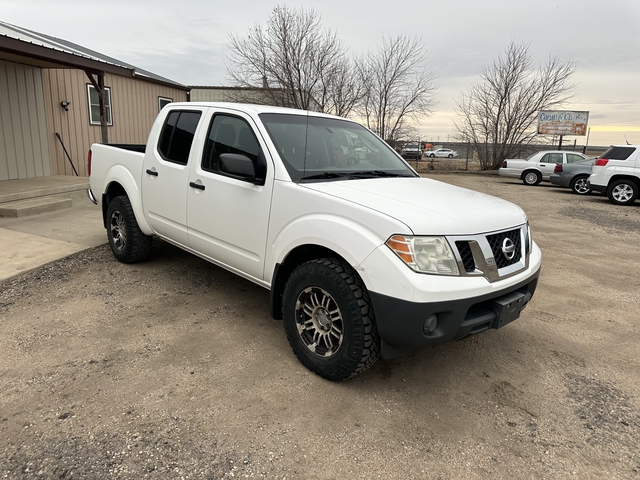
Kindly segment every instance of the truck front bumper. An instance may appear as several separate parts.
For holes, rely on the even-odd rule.
[[[527,278],[502,290],[475,297],[438,302],[419,303],[370,292],[375,313],[378,332],[382,340],[382,358],[392,358],[404,355],[426,346],[433,346],[460,339],[494,328],[499,328],[518,318],[535,292],[540,272],[539,268]]]

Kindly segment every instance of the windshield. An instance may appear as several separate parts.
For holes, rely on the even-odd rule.
[[[389,146],[361,125],[347,120],[301,115],[277,114],[261,114],[260,117],[279,153],[282,160],[294,182],[398,176],[414,177],[418,176]]]

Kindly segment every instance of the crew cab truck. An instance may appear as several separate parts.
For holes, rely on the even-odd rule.
[[[90,198],[100,204],[109,242],[116,259],[126,263],[148,259],[154,235],[270,290],[271,317],[283,320],[284,329],[294,353],[306,367],[328,380],[339,381],[366,371],[379,357],[390,358],[506,325],[517,318],[534,294],[541,266],[541,252],[532,239],[526,215],[518,206],[494,197],[420,177],[392,148],[364,127],[350,120],[318,113],[265,106],[225,103],[173,103],[163,108],[152,127],[144,152],[95,143],[90,150]]]
[[[618,205],[631,205],[639,197],[640,189],[640,145],[613,145],[597,158],[592,168],[591,174],[588,180],[588,186],[593,190],[607,195],[611,203]]]

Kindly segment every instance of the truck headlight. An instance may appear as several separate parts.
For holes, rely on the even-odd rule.
[[[459,271],[458,266],[452,251],[445,237],[410,236],[404,235],[394,235],[387,240],[386,245],[402,260],[411,268],[417,272],[444,275],[459,275]]]

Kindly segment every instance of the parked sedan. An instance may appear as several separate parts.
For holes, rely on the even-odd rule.
[[[588,158],[582,153],[559,151],[543,151],[535,153],[527,159],[506,159],[498,172],[500,176],[513,177],[521,179],[525,185],[537,185],[543,180],[548,181],[553,173],[556,164],[569,164],[581,161]]]
[[[435,157],[446,158],[451,158],[459,156],[457,155],[459,154],[455,151],[450,149],[441,148],[441,149],[434,150],[429,152],[426,152],[426,155],[433,158]]]
[[[589,186],[588,181],[595,159],[588,159],[569,164],[556,164],[554,174],[549,177],[552,184],[563,187],[571,188],[573,193],[580,195],[591,194],[591,189]]]

